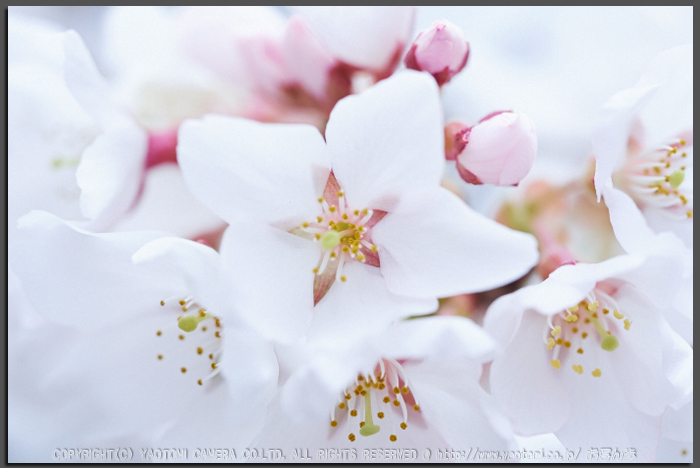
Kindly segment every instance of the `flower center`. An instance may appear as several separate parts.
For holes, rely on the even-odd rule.
[[[315,304],[319,302],[336,280],[343,282],[348,281],[342,270],[346,262],[356,261],[376,267],[380,266],[377,246],[372,243],[371,238],[372,227],[385,216],[386,212],[367,208],[355,209],[349,206],[344,192],[331,171],[323,195],[318,200],[320,211],[315,220],[304,222],[290,232],[318,243],[320,251],[319,264],[312,270],[315,276],[314,287],[314,296]]]
[[[358,376],[353,385],[347,388],[341,400],[331,411],[331,427],[338,427],[339,421],[345,418],[348,429],[348,439],[354,443],[357,431],[361,436],[368,437],[379,433],[382,427],[389,427],[389,440],[395,442],[397,438],[398,428],[405,431],[408,427],[408,407],[416,411],[421,411],[402,367],[397,361],[386,357],[378,363],[373,373]]]
[[[689,219],[693,217],[692,189],[682,185],[685,179],[687,167],[692,167],[693,153],[693,145],[682,138],[666,146],[650,151],[641,153],[630,158],[623,169],[621,176],[623,186],[627,188],[627,192],[641,205],[657,208],[674,218],[681,219]]]
[[[164,342],[160,345],[167,350],[157,355],[157,359],[172,367],[176,371],[184,375],[193,376],[200,386],[218,374],[222,347],[221,341],[223,328],[220,319],[208,313],[203,307],[190,297],[183,299],[171,298],[161,301],[160,305],[177,320],[170,321],[163,329],[156,330],[156,338]]]
[[[544,338],[547,349],[552,351],[551,366],[559,370],[562,366],[562,361],[568,358],[574,372],[582,375],[584,371],[583,365],[575,362],[577,356],[582,356],[587,348],[591,352],[597,353],[597,347],[590,348],[591,342],[599,342],[599,348],[608,352],[614,352],[619,346],[619,339],[612,333],[620,329],[619,321],[622,321],[622,328],[629,331],[632,322],[621,313],[614,299],[600,288],[596,288],[581,302],[549,318]],[[601,377],[602,371],[597,367],[590,373],[595,377]]]

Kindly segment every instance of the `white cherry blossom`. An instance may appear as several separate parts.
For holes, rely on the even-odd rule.
[[[211,116],[202,120],[184,122],[179,137],[178,158],[186,180],[196,197],[231,225],[223,237],[221,250],[234,293],[247,305],[240,308],[268,336],[287,341],[300,338],[311,324],[314,304],[318,317],[332,317],[356,331],[384,325],[399,317],[436,310],[435,298],[490,289],[521,277],[535,264],[537,255],[533,237],[507,229],[476,214],[451,193],[439,185],[444,167],[442,119],[437,87],[429,75],[406,70],[361,93],[341,100],[333,111],[326,130],[326,141],[312,126],[263,124],[246,120]]]

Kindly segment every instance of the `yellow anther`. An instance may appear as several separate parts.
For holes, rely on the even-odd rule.
[[[316,200],[320,203],[323,203],[324,202],[324,198],[322,197],[321,197]]]
[[[394,394],[399,394],[400,392],[400,391],[399,387],[394,387],[393,390]]]
[[[693,216],[693,212],[689,210],[686,214],[688,218],[692,218]]]
[[[323,217],[319,216],[317,216],[317,221],[318,223],[322,223],[323,221]]]
[[[165,302],[161,300],[160,303],[161,306],[164,306],[165,304]]]
[[[344,192],[341,190],[342,191],[338,191],[336,195],[338,196],[336,197],[342,197],[344,196]]]
[[[160,336],[162,335],[162,331],[158,330],[156,334],[158,335],[156,336]]]
[[[547,342],[547,349],[549,350],[553,349],[554,345],[555,345],[555,341],[554,339],[550,337]]]
[[[569,307],[568,310],[569,312],[574,313],[578,311],[579,309],[579,305],[574,305],[576,306]]]
[[[217,338],[221,338],[220,332],[218,331],[215,332],[215,337]]]
[[[622,319],[624,317],[618,310],[614,310],[613,313],[616,319]]]
[[[403,422],[400,425],[401,429],[406,430],[407,428],[407,423]]]
[[[402,393],[407,394],[409,392],[409,388],[405,386],[401,389]]]
[[[342,282],[346,282],[347,280],[346,276],[341,276],[340,279]]]
[[[582,365],[573,365],[572,368],[574,371],[580,375],[582,374],[584,370]]]
[[[163,358],[163,356],[164,355],[161,354],[157,355],[157,358],[160,360],[164,359]]]
[[[384,414],[383,412],[379,412],[378,411],[377,416],[379,419],[383,419],[385,415]]]
[[[346,406],[344,402],[341,402],[338,406],[339,409],[344,409]]]
[[[609,310],[605,308],[604,307],[602,311],[605,315],[609,314]]]
[[[589,303],[587,306],[587,309],[592,312],[596,310],[597,309],[599,305],[598,301],[594,301],[596,302]]]
[[[201,386],[202,385],[202,381],[200,378],[197,382],[199,386],[200,385]]]
[[[187,312],[188,311],[187,307],[184,306],[181,308],[183,312]]]
[[[584,352],[585,351],[581,348],[578,348],[577,353],[579,354],[583,354]]]
[[[332,420],[330,423],[331,427],[336,427],[338,424],[339,423],[335,420]]]
[[[357,260],[363,262],[364,262],[366,258],[365,257],[363,254],[358,254],[357,256]]]
[[[333,213],[336,211],[336,207],[333,205],[332,204],[329,208],[329,210],[332,214]]]
[[[368,209],[366,208],[362,210],[362,214],[364,215],[368,214]]]
[[[356,441],[355,440],[355,435],[352,433],[350,433],[348,437],[348,439],[352,442]]]
[[[414,410],[416,411],[420,411],[420,409],[419,405],[415,404],[413,407]]]
[[[551,335],[555,337],[559,335],[561,331],[561,327],[559,326],[555,326],[555,328],[551,331]]]
[[[573,333],[577,333],[578,332],[578,328],[577,327],[573,327],[572,330]]]
[[[179,303],[182,307],[183,306],[186,304],[186,301],[184,300],[180,300]]]
[[[560,369],[561,367],[561,362],[557,359],[550,361],[551,366],[556,369]]]
[[[197,350],[197,354],[201,355],[203,353],[203,349],[200,347],[198,347]]]
[[[346,220],[348,219],[348,215],[347,214],[343,214],[342,217],[342,219]]]
[[[588,336],[587,332],[583,332],[581,336],[582,336],[583,340],[584,339]]]
[[[307,228],[309,227],[309,223],[307,222],[303,222],[302,225],[303,228]]]
[[[346,394],[345,397],[346,400],[349,400],[353,397],[349,394]]]
[[[378,248],[376,245],[371,245],[370,250],[373,252],[377,252]]]
[[[179,339],[182,340],[184,340],[185,336],[184,338],[184,335],[179,335]]]
[[[571,343],[569,341],[565,341],[564,344],[564,345],[566,348],[570,348],[571,347]]]
[[[357,416],[357,411],[353,409],[353,410],[350,411],[350,416],[355,417]]]
[[[211,367],[212,369],[216,369],[217,368],[217,364],[214,362],[215,363],[211,363]]]
[[[209,354],[209,359],[213,360],[214,358],[213,354]]]
[[[313,268],[312,272],[315,274],[318,274],[319,270],[319,268]]]
[[[398,407],[399,405],[400,407],[400,403],[398,399],[397,399],[393,401],[393,405]]]
[[[360,428],[364,427],[365,423],[366,422],[360,422],[359,425]]]
[[[390,397],[386,396],[383,398],[383,402],[385,403],[389,403],[390,401]]]
[[[601,375],[601,370],[597,368],[591,372],[594,377],[600,377]]]
[[[686,140],[682,139],[681,139],[679,143],[681,147],[682,146],[685,146],[686,144]]]
[[[565,341],[561,338],[559,338],[556,340],[556,344],[558,345],[562,345],[564,342]]]
[[[687,204],[688,200],[687,199],[684,195],[680,195],[679,198],[683,204]]]
[[[396,435],[392,435],[394,434],[390,435],[390,441],[395,442],[397,439]]]
[[[566,322],[568,323],[572,323],[578,321],[578,315],[572,314],[566,316]]]
[[[316,240],[320,240],[322,236],[321,235],[320,233],[316,233],[314,236]]]
[[[182,373],[186,373],[187,369],[184,367],[182,367],[181,370]]]
[[[629,330],[631,325],[631,322],[627,319],[625,319],[624,322],[624,326],[625,330]]]

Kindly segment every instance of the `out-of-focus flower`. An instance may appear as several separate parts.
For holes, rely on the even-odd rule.
[[[517,433],[524,435],[552,432],[567,446],[598,447],[606,446],[637,447],[638,460],[653,461],[663,415],[667,408],[678,408],[692,398],[692,349],[669,325],[665,318],[667,308],[673,307],[673,299],[679,288],[683,269],[683,260],[673,255],[624,255],[596,264],[564,265],[554,272],[543,283],[525,288],[497,300],[487,312],[483,326],[506,348],[504,355],[495,358],[490,371],[490,388],[493,396],[504,405]]]
[[[537,151],[537,138],[534,124],[525,114],[508,111],[490,113],[474,126],[453,122],[445,126],[445,155],[447,160],[456,160],[458,173],[466,182],[474,184],[489,184],[505,186],[517,185],[529,172],[534,162]]]
[[[407,68],[430,73],[436,80],[440,87],[447,83],[466,66],[468,60],[470,48],[462,30],[458,27],[446,20],[436,21],[430,29],[421,32],[417,37],[404,58],[404,62]]]
[[[594,131],[592,142],[596,161],[595,185],[599,200],[606,187],[626,192],[643,212],[648,223],[657,232],[672,231],[692,248],[693,187],[692,175],[693,155],[693,44],[666,51],[654,59],[648,72],[631,88],[616,94],[606,103],[601,121]],[[611,209],[611,218],[624,218],[625,213]]]
[[[494,341],[469,319],[454,317],[431,317],[400,322],[369,337],[339,346],[335,343],[320,347],[311,346],[310,357],[286,370],[282,364],[281,373],[289,374],[264,428],[254,443],[261,446],[309,447],[313,450],[326,447],[362,448],[383,446],[413,448],[422,452],[423,448],[449,447],[462,450],[476,444],[485,450],[511,449],[513,442],[509,423],[496,409],[492,398],[478,385],[483,363],[492,358],[496,350]],[[288,355],[291,351],[283,348]]]
[[[305,334],[314,310],[329,308],[323,320],[335,317],[349,333],[366,333],[401,316],[436,310],[436,298],[490,289],[523,276],[537,259],[532,237],[509,230],[476,214],[439,184],[444,166],[441,111],[436,83],[427,75],[407,70],[359,94],[342,100],[334,109],[326,131],[326,142],[317,130],[310,126],[262,124],[245,120],[216,117],[183,123],[178,150],[179,163],[194,194],[231,224],[222,240],[222,253],[231,266],[229,276],[238,296],[244,299],[250,320],[277,339],[294,340]]]
[[[163,431],[182,420],[196,419],[205,411],[210,422],[221,434],[215,439],[241,448],[255,435],[256,423],[263,420],[267,404],[274,394],[277,384],[277,361],[272,346],[241,325],[233,311],[236,305],[217,300],[221,277],[218,253],[202,244],[153,232],[95,234],[84,231],[45,212],[33,212],[20,219],[22,238],[13,245],[10,259],[31,304],[50,326],[69,331],[75,337],[68,345],[54,346],[55,337],[48,333],[49,349],[57,348],[57,355],[50,357],[51,366],[46,366],[39,355],[30,355],[46,372],[34,387],[28,386],[27,391],[41,393],[36,404],[50,407],[46,417],[73,441],[88,441],[115,435],[151,435]],[[190,439],[203,443],[202,435],[194,433]]]
[[[409,40],[413,23],[414,8],[401,6],[365,7],[295,7],[290,18],[285,18],[280,10],[269,7],[239,7],[192,7],[180,12],[178,20],[179,40],[190,56],[228,82],[238,85],[255,96],[244,115],[258,120],[297,121],[312,123],[323,128],[331,110],[338,100],[390,75],[394,71]]]

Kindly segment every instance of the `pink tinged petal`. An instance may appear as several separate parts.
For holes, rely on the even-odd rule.
[[[534,124],[530,118],[521,113],[503,112],[496,114],[472,127],[468,135],[466,145],[461,153],[457,157],[458,170],[464,179],[469,182],[475,178],[481,183],[507,186],[516,185],[528,174],[533,164],[537,151],[537,138]]]
[[[201,201],[226,221],[232,222],[238,219],[250,219],[290,229],[304,222],[315,219],[319,209],[317,199],[322,193],[330,171],[324,140],[316,128],[306,125],[263,124],[242,119],[209,116],[197,121],[186,121],[180,128],[178,148],[178,160],[188,186]]]
[[[503,355],[496,358],[491,365],[490,374],[490,385],[491,393],[498,402],[503,405],[506,413],[512,421],[515,432],[522,435],[532,435],[556,431],[567,421],[573,401],[568,395],[564,383],[561,378],[563,369],[554,369],[550,364],[551,356],[542,340],[543,330],[547,327],[546,318],[529,310],[523,315],[519,330]]]
[[[438,186],[444,169],[444,152],[442,115],[437,86],[429,76],[411,71],[406,71],[395,75],[360,94],[347,97],[338,103],[332,112],[326,131],[326,136],[334,173],[352,205],[389,211],[403,192]]]
[[[177,164],[177,156],[176,152],[178,128],[169,130],[152,132],[148,135],[148,149],[145,164],[147,170],[158,165],[168,163],[173,163]]]
[[[536,242],[532,236],[508,229],[474,212],[457,197],[445,189],[439,188],[404,197],[395,211],[388,214],[373,230],[373,238],[379,249],[381,269],[390,291],[410,297],[443,297],[492,289],[515,280],[526,274],[537,262]]]
[[[325,50],[311,32],[302,17],[295,15],[289,19],[283,42],[283,49],[291,75],[303,88],[318,100],[323,102],[326,96],[331,70],[337,61]]]
[[[428,314],[435,311],[438,305],[436,299],[416,299],[403,297],[390,292],[378,268],[355,262],[348,262],[343,267],[343,274],[348,280],[344,282],[336,281],[322,300],[316,305],[308,339],[317,343],[336,343],[349,339],[353,340],[379,332],[395,321],[414,315]]]
[[[314,276],[312,269],[316,266],[319,256],[318,246],[311,241],[265,225],[238,222],[232,223],[224,234],[220,250],[225,277],[230,281],[227,286],[231,301],[240,316],[264,337],[286,343],[294,342],[304,336],[311,321],[313,306],[313,286]]]
[[[427,317],[419,320],[410,320],[398,322],[388,330],[380,346],[384,350],[384,355],[399,359],[421,359],[427,357],[447,358],[452,357],[468,358],[478,362],[486,362],[495,356],[497,349],[496,343],[491,336],[469,319],[461,317]]]
[[[306,19],[321,43],[338,59],[357,67],[372,70],[383,70],[396,65],[395,61],[397,49],[402,50],[409,40],[413,24],[414,8],[405,6],[376,6],[370,7],[348,6],[309,6],[296,8]]]
[[[431,28],[420,33],[407,53],[404,62],[407,68],[419,71],[426,71],[432,75],[440,87],[448,82],[466,66],[470,49],[463,32],[460,28],[446,20],[434,22]]]
[[[126,319],[144,308],[144,304],[158,304],[158,300],[174,293],[168,281],[164,281],[150,269],[140,269],[134,266],[131,260],[131,255],[148,242],[164,235],[160,233],[144,232],[93,234],[77,228],[48,213],[36,211],[24,216],[19,222],[23,237],[13,246],[10,259],[14,270],[20,278],[33,306],[50,321],[80,328],[100,327]]]

